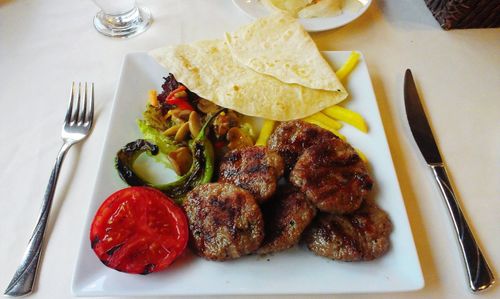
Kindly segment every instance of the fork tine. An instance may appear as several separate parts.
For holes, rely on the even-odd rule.
[[[92,81],[90,84],[90,100],[89,107],[86,118],[86,124],[88,121],[88,125],[91,126],[92,126],[93,121],[94,109],[94,84]]]
[[[71,119],[72,110],[74,99],[74,87],[75,83],[73,81],[71,87],[70,100],[68,106],[66,115],[65,120],[64,119],[65,124],[69,124],[69,123]]]
[[[77,124],[78,120],[79,113],[81,101],[81,81],[80,83],[79,81],[78,86],[77,103],[72,115],[71,120],[72,125],[75,124]]]
[[[78,119],[78,125],[83,125],[86,120],[86,115],[87,97],[87,82],[85,82],[84,85],[84,94],[82,106],[83,106],[79,114]]]

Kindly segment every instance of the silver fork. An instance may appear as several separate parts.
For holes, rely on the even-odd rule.
[[[90,82],[90,90],[88,95],[87,90],[87,83],[84,84],[83,97],[82,101],[82,84],[78,83],[76,99],[75,104],[75,82],[71,87],[70,101],[64,122],[61,135],[63,140],[63,144],[57,156],[56,162],[51,174],[44,196],[40,214],[37,224],[33,232],[21,262],[12,279],[4,293],[5,295],[14,297],[27,295],[32,292],[43,244],[44,235],[53,198],[61,166],[67,152],[72,145],[82,140],[89,135],[93,123],[94,105],[94,84]]]

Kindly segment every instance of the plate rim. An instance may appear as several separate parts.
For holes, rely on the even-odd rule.
[[[71,293],[75,296],[132,296],[143,295],[147,296],[154,295],[237,295],[250,295],[279,294],[283,295],[288,294],[339,294],[344,292],[326,291],[289,293],[280,291],[270,292],[256,292],[252,293],[244,292],[238,293],[234,292],[218,292],[178,293],[166,293],[150,294],[127,292],[129,293],[98,292],[86,292],[78,289],[78,285],[77,276],[84,251],[86,238],[89,226],[92,218],[91,211],[97,191],[99,176],[106,164],[103,160],[110,141],[111,127],[117,116],[116,109],[118,95],[123,87],[126,67],[137,57],[149,55],[145,52],[133,52],[125,55],[121,66],[119,79],[115,89],[109,120],[106,129],[103,146],[99,160],[98,169],[91,196],[86,210],[86,214],[85,224],[82,230],[82,236],[73,273],[71,287]],[[400,186],[391,152],[389,147],[376,96],[375,95],[371,78],[369,73],[364,55],[359,51],[355,51],[361,54],[360,65],[365,68],[366,75],[368,76],[367,87],[373,98],[376,110],[374,113],[381,125],[383,138],[384,151],[387,151],[396,184],[396,188],[401,197],[401,204],[404,211],[403,219],[409,232],[410,250],[415,259],[415,274],[413,286],[400,288],[368,291],[355,291],[345,293],[355,293],[359,294],[364,293],[401,292],[418,290],[423,288],[425,284],[420,260],[416,246],[413,232],[409,222],[409,218],[404,199]],[[344,55],[352,51],[321,51],[325,56],[332,55]]]
[[[339,28],[353,22],[364,14],[372,4],[373,0],[365,0],[368,2],[357,12],[352,14],[352,17],[346,19],[342,21],[338,21],[341,15],[339,16],[326,17],[314,18],[299,18],[299,21],[307,32],[320,32],[329,30]],[[259,0],[232,0],[233,5],[234,5],[241,11],[246,15],[253,19],[258,19],[256,18],[262,17],[271,13],[264,6]],[[261,15],[256,13],[252,10],[247,9],[248,5],[253,6],[259,6],[258,10],[267,11],[265,14]]]

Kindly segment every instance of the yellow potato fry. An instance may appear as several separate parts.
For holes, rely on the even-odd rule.
[[[302,119],[307,122],[318,126],[331,132],[341,139],[345,141],[346,139],[346,137],[338,132],[337,130],[315,119],[310,117],[306,117],[306,118]]]
[[[341,68],[336,71],[336,74],[339,80],[342,80],[347,77],[348,74],[353,70],[357,63],[359,59],[360,55],[358,52],[352,51],[346,62],[343,64]]]
[[[157,94],[156,90],[150,90],[148,94],[149,100],[151,105],[157,107],[159,104],[157,98]]]
[[[357,128],[364,133],[368,133],[368,128],[363,118],[359,113],[337,105],[334,105],[323,110],[322,112],[330,117],[343,121]]]
[[[312,118],[323,123],[336,130],[340,129],[343,125],[339,122],[329,117],[323,113],[321,111],[310,116]]]
[[[276,121],[272,120],[265,119],[257,140],[255,144],[255,145],[260,146],[265,146],[267,143],[268,138],[269,138],[273,131]]]
[[[356,152],[360,158],[363,162],[368,163],[368,161],[366,155],[358,149],[355,149]]]

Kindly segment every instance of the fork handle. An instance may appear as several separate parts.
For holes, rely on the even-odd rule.
[[[68,150],[73,143],[69,142],[64,142],[59,152],[45,192],[38,221],[33,232],[21,262],[4,293],[6,295],[16,297],[28,295],[32,292],[35,280],[43,244],[44,235],[58,179],[62,163]]]
[[[430,165],[444,198],[452,219],[464,261],[470,289],[474,292],[480,291],[486,289],[492,285],[495,281],[493,274],[487,263],[485,258],[471,231],[458,202],[454,191],[451,185],[444,164]]]

